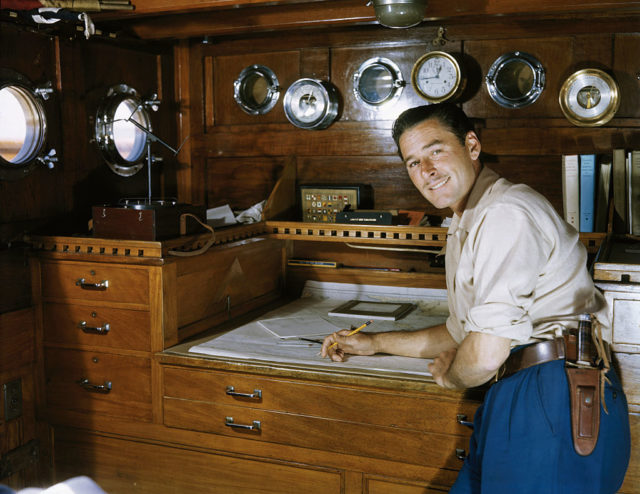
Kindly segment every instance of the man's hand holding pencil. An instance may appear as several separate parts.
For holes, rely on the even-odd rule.
[[[342,362],[346,354],[363,355],[372,355],[376,353],[373,334],[359,332],[374,321],[369,320],[358,327],[350,330],[344,329],[334,333],[326,337],[322,345],[321,354],[323,358],[328,356],[333,361]]]

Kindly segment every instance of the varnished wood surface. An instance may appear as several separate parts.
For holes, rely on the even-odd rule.
[[[457,413],[472,417],[478,402],[472,402],[391,391],[372,390],[342,385],[328,385],[283,378],[268,378],[219,371],[188,369],[174,366],[164,366],[164,396],[178,399],[214,403],[222,406],[241,407],[249,409],[266,410],[388,427],[398,427],[416,431],[469,436],[470,430],[456,422]],[[226,392],[228,386],[232,386],[237,393],[253,393],[257,388],[262,393],[260,398],[231,397]],[[363,413],[370,409],[377,413]]]
[[[98,17],[105,20],[116,18],[129,21],[132,30],[143,39],[176,38],[185,38],[196,35],[222,35],[260,30],[289,29],[314,26],[319,27],[374,23],[375,19],[373,8],[355,0],[331,0],[299,2],[271,2],[267,5],[260,1],[246,1],[234,2],[211,0],[207,2],[181,1],[170,5],[166,2],[155,3],[144,0],[141,4],[139,14],[182,14],[179,25],[172,24],[168,15],[149,19],[136,14],[104,14]],[[548,15],[559,16],[570,14],[608,14],[612,12],[637,12],[640,7],[639,3],[620,0],[613,2],[592,1],[586,2],[557,3],[550,0],[535,2],[529,1],[516,3],[500,0],[471,5],[461,0],[450,2],[430,4],[425,13],[425,19],[441,23],[481,16],[490,19],[496,16]]]
[[[148,358],[119,355],[94,351],[84,351],[50,348],[46,348],[45,355],[47,409],[75,410],[84,413],[96,414],[93,417],[108,416],[115,416],[137,421],[151,421],[151,366]],[[80,379],[87,379],[93,385],[101,386],[110,381],[112,389],[107,393],[88,390],[77,384]]]
[[[44,318],[46,322],[45,342],[50,343],[83,346],[100,346],[125,350],[151,351],[151,333],[149,313],[143,310],[135,310],[106,307],[97,307],[93,304],[85,305],[76,305],[52,303],[47,303],[44,307]],[[98,328],[101,332],[92,332],[92,328]]]

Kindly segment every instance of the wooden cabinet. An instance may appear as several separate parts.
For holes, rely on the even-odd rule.
[[[86,239],[69,252],[69,238],[59,241],[53,240],[49,250],[33,258],[34,299],[37,305],[38,348],[42,385],[41,407],[64,423],[68,412],[97,414],[108,419],[161,422],[159,393],[154,409],[154,390],[161,375],[152,355],[183,339],[200,326],[222,321],[278,297],[281,289],[282,262],[281,243],[274,240],[256,239],[221,245],[200,256],[188,257],[120,256],[103,254],[107,252],[144,252],[115,239],[109,247],[93,248],[100,240]]]
[[[275,443],[318,449],[324,451],[452,469],[460,468],[459,457],[468,445],[469,429],[456,422],[459,415],[472,416],[477,404],[444,399],[436,396],[410,394],[399,391],[372,390],[354,386],[341,386],[287,379],[264,378],[248,375],[167,367],[163,369],[164,391],[164,423],[169,426]]]
[[[632,442],[631,457],[625,481],[620,492],[629,493],[635,493],[640,483],[640,451],[636,446],[640,432],[640,286],[636,283],[625,283],[606,281],[601,281],[596,284],[603,292],[608,302],[612,324],[612,333],[611,338],[612,344],[614,365],[620,377],[629,406]],[[620,272],[625,272],[624,266],[618,264],[615,269]],[[631,271],[636,271],[638,266],[628,266]],[[604,266],[600,265],[600,269],[597,273],[599,277]]]

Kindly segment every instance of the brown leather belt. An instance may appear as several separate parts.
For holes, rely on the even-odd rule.
[[[545,340],[525,347],[512,353],[501,367],[496,376],[496,380],[503,379],[512,375],[521,370],[537,365],[566,358],[565,342],[564,338],[559,337],[552,340]]]

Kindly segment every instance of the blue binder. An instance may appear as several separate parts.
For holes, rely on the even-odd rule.
[[[594,228],[594,211],[596,175],[596,156],[593,154],[587,154],[585,155],[580,155],[580,207],[579,218],[580,232],[593,232]]]

